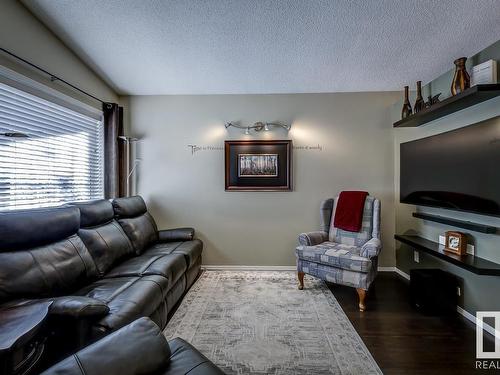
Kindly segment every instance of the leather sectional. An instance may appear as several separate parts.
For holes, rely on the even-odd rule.
[[[57,355],[52,359],[58,359],[142,317],[149,317],[162,329],[166,326],[168,314],[193,283],[200,271],[203,242],[194,238],[194,230],[190,228],[159,230],[141,197],[118,198],[112,201],[103,200],[72,204],[59,208],[0,213],[0,308],[7,308],[50,300],[49,325],[51,332],[49,345]]]
[[[186,375],[223,375],[224,373],[204,356],[188,343],[181,339],[177,338],[167,342],[156,325],[147,318],[141,318],[76,353],[45,371],[42,375],[140,375]]]

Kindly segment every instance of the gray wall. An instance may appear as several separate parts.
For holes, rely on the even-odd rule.
[[[392,237],[394,233],[394,181],[392,127],[389,117],[389,107],[397,100],[399,93],[381,93],[296,94],[284,95],[141,96],[125,98],[122,102],[126,107],[128,127],[131,134],[140,137],[138,156],[142,159],[138,175],[138,192],[145,197],[160,227],[194,226],[200,238],[205,242],[204,263],[210,265],[238,265],[289,266],[295,264],[294,251],[297,236],[301,231],[317,230],[319,223],[319,206],[322,199],[330,197],[345,189],[364,189],[382,200],[382,229],[384,245],[380,265],[393,266],[395,261]],[[293,153],[293,192],[225,192],[223,144],[226,139],[258,139],[265,137],[281,139],[291,138],[296,148]],[[242,130],[234,129],[226,132],[223,123],[232,120],[246,124],[258,121],[284,121],[293,124],[291,133],[277,130],[268,134],[245,136]],[[203,148],[193,154],[188,145],[196,145]],[[319,145],[321,149],[309,148]]]
[[[496,235],[490,235],[467,231],[463,229],[413,218],[411,214],[416,210],[428,213],[493,225],[500,227],[500,219],[481,215],[463,213],[454,211],[413,206],[399,203],[399,147],[400,143],[436,134],[465,126],[500,115],[500,98],[496,98],[417,128],[403,128],[394,130],[395,178],[396,233],[415,233],[421,236],[437,242],[439,235],[449,230],[457,230],[468,233],[470,240],[476,247],[476,255],[500,263],[500,237]],[[405,272],[409,272],[410,268],[442,268],[458,276],[463,284],[460,306],[473,314],[478,310],[500,310],[500,302],[497,297],[500,289],[500,277],[480,276],[464,270],[426,254],[420,252],[420,263],[414,263],[413,258],[413,250],[408,246],[396,243],[396,249],[397,267]],[[433,94],[443,91],[444,97],[449,96],[452,76],[452,71],[450,71],[430,83]],[[500,41],[470,59],[478,63],[485,61],[491,58],[500,59]],[[393,107],[392,115],[393,121],[398,120],[400,113],[400,102]]]
[[[20,2],[12,0],[0,0],[0,46],[12,52],[81,88],[107,101],[118,101],[117,96],[109,86],[105,83],[51,32],[30,13]],[[58,83],[51,83],[47,77],[16,61],[9,58],[4,54],[0,52],[0,64],[8,67],[69,95],[96,107],[100,107],[100,104]]]

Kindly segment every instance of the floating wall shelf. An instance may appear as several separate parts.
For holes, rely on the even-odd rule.
[[[500,84],[485,84],[483,85],[477,85],[472,87],[457,95],[448,98],[404,119],[398,121],[393,124],[393,127],[416,127],[458,111],[462,110],[498,96],[500,96]]]
[[[444,224],[446,224],[461,228],[483,233],[489,234],[493,234],[497,232],[497,228],[496,227],[472,222],[459,220],[441,216],[415,212],[412,215],[413,217]]]
[[[426,253],[453,264],[461,268],[469,271],[475,274],[481,275],[500,276],[500,264],[475,256],[469,254],[462,256],[456,255],[452,253],[445,252],[440,244],[415,235],[395,235],[395,239],[400,242],[410,246],[412,248]]]

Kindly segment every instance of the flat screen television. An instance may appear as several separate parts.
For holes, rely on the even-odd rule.
[[[500,216],[500,116],[476,124],[421,139],[400,144],[400,202],[410,204],[437,207],[494,216]]]

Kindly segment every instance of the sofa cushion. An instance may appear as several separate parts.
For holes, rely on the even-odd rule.
[[[130,240],[137,255],[139,255],[149,246],[155,243],[158,239],[157,229],[154,220],[150,214],[146,212],[140,216],[131,218],[118,219],[119,223]]]
[[[165,277],[153,275],[154,276],[132,277],[122,277],[101,279],[80,289],[75,295],[82,295],[102,301],[107,304],[110,310],[106,316],[96,322],[96,326],[102,327],[107,331],[115,330],[127,324],[140,317],[149,316],[157,309],[160,304],[165,303],[168,287],[168,281]]]
[[[106,200],[97,200],[97,201],[70,203],[80,210],[81,226],[78,234],[81,238],[89,250],[96,264],[100,276],[103,276],[112,266],[128,256],[131,256],[135,254],[134,250],[130,241],[119,224],[114,219],[114,214],[113,207],[110,201]]]
[[[68,206],[74,206],[78,208],[80,212],[80,226],[85,228],[89,227],[93,227],[110,222],[114,217],[114,212],[113,207],[110,201],[105,199],[101,200],[95,200],[84,202],[79,202],[69,203]]]
[[[28,251],[17,251],[0,253],[0,301],[23,298],[39,298],[62,295],[78,288],[96,278],[97,274],[96,267],[90,254],[82,241],[76,234],[66,239],[47,245],[34,248]]]
[[[207,358],[187,342],[180,338],[176,338],[168,342],[170,347],[171,355],[169,363],[163,374],[167,375],[168,374],[210,375],[223,375],[224,373]]]
[[[296,248],[296,254],[298,258],[311,262],[319,263],[333,267],[360,272],[370,272],[372,264],[371,259],[360,256],[360,249],[359,247],[342,244],[331,242],[324,242],[314,246],[300,246]]]
[[[104,277],[108,278],[114,277],[133,276],[159,275],[168,279],[168,290],[178,280],[187,269],[186,263],[183,254],[150,254],[147,252],[141,255],[131,258],[121,263],[109,271]]]
[[[83,228],[79,230],[78,234],[81,238],[89,250],[96,264],[100,276],[105,275],[113,266],[123,259],[129,256],[135,255],[132,245],[120,226],[114,219],[110,223],[93,228]]]
[[[0,252],[9,252],[37,247],[60,241],[74,234],[78,231],[80,224],[80,215],[78,209],[74,207],[57,208],[6,212],[0,212]]]
[[[130,197],[115,198],[112,202],[114,211],[114,215],[118,218],[125,218],[136,217],[141,215],[147,212],[147,207],[142,197],[140,196],[134,196]]]
[[[158,229],[152,216],[147,212],[147,208],[143,199],[139,196],[114,199],[112,203],[114,209],[115,217],[130,240],[137,255],[139,255],[149,246],[157,242],[158,240]]]
[[[203,244],[200,240],[196,239],[195,240],[182,242],[161,242],[157,243],[150,247],[147,251],[148,254],[180,254],[184,255],[188,269],[192,266],[201,255],[203,248]]]
[[[360,272],[331,266],[323,264],[300,259],[297,259],[297,271],[302,272],[328,282],[368,290],[376,275],[377,261],[372,262],[372,268],[371,272]]]

